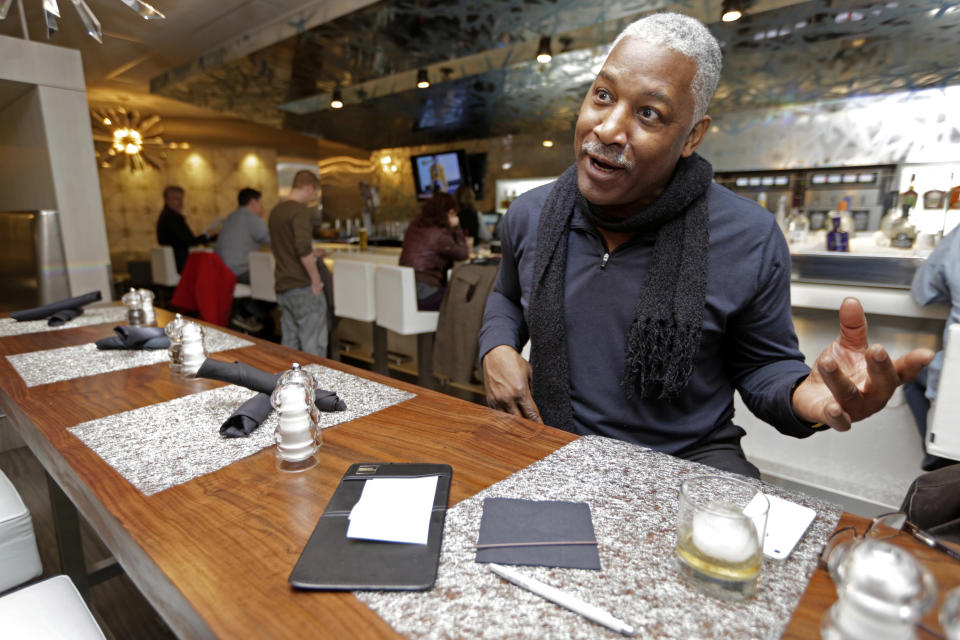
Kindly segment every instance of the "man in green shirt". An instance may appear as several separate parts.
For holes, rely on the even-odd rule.
[[[312,230],[311,211],[305,204],[317,199],[320,193],[320,181],[316,174],[303,169],[295,175],[288,199],[281,202],[270,212],[269,225],[272,251],[275,257],[275,288],[282,313],[282,345],[324,357],[327,353],[327,305],[312,243]]]

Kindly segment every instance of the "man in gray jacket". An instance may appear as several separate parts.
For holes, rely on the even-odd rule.
[[[238,208],[226,217],[216,243],[216,252],[237,277],[238,283],[250,284],[249,267],[249,252],[258,250],[261,246],[270,244],[270,234],[264,219],[265,215],[261,192],[251,188],[244,188],[238,194]]]

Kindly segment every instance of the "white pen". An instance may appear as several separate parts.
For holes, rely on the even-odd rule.
[[[529,591],[545,599],[555,603],[591,620],[624,635],[631,636],[634,631],[633,627],[615,617],[603,610],[582,600],[575,596],[505,566],[494,563],[489,563],[489,567],[494,573],[508,581]]]

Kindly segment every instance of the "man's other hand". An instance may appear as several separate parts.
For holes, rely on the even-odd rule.
[[[324,287],[323,282],[319,280],[311,283],[311,291],[315,296],[319,296],[323,295]]]
[[[796,416],[811,422],[819,422],[841,431],[849,430],[852,422],[861,420],[877,412],[885,406],[898,385],[915,379],[923,367],[932,360],[934,353],[928,349],[915,349],[893,362],[882,345],[867,345],[867,322],[860,302],[854,297],[844,299],[839,312],[840,334],[818,357],[809,376],[797,387],[793,395],[793,408]]]
[[[490,407],[542,423],[542,418],[531,393],[532,379],[532,370],[528,362],[510,345],[500,345],[487,352],[482,361],[487,402]]]

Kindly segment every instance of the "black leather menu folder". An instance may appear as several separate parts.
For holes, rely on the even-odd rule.
[[[449,465],[409,463],[359,463],[351,466],[343,476],[300,556],[289,578],[290,583],[296,588],[321,590],[426,590],[432,587],[436,578],[452,470]],[[365,480],[371,478],[420,477],[438,475],[427,545],[395,543],[346,538],[348,515],[361,496]]]

